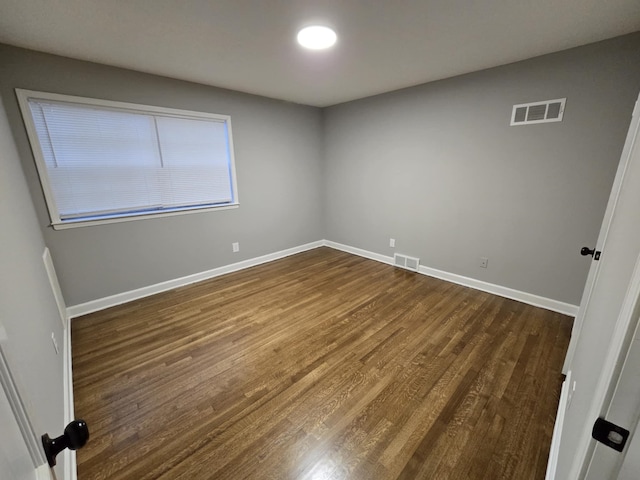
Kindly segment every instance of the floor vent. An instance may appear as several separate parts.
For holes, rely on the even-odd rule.
[[[416,272],[418,271],[419,263],[419,258],[412,257],[405,255],[396,253],[394,256],[394,265],[401,268]]]
[[[523,104],[514,105],[511,118],[511,126],[553,122],[558,122],[562,121],[566,100],[566,98]]]

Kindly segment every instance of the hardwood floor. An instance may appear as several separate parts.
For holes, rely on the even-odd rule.
[[[569,339],[572,318],[326,248],[318,249],[89,315],[73,320],[73,360],[76,416],[87,420],[92,438],[78,454],[79,479],[312,479],[316,480],[457,479],[543,479],[561,384],[560,370]]]

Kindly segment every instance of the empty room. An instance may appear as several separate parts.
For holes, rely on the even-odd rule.
[[[0,211],[1,219],[0,357],[1,411],[0,478],[9,480],[276,479],[342,480],[457,479],[572,480],[639,479],[640,441],[634,436],[640,413],[640,332],[640,145],[640,3],[629,0],[363,2],[359,1],[139,1],[135,2],[0,0]]]

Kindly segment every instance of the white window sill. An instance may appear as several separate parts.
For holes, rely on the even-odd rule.
[[[196,208],[191,208],[158,213],[154,212],[123,215],[104,218],[100,218],[93,220],[82,219],[74,220],[67,220],[60,222],[55,222],[51,224],[54,230],[59,230],[116,223],[158,218],[181,215],[225,210],[239,208],[239,203],[225,205]]]

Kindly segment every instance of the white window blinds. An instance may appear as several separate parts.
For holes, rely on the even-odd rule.
[[[40,173],[53,221],[62,223],[169,212],[234,204],[236,195],[229,117],[147,107],[152,111],[144,111],[145,107],[97,101],[100,105],[64,101],[25,95],[37,142],[32,141]]]

